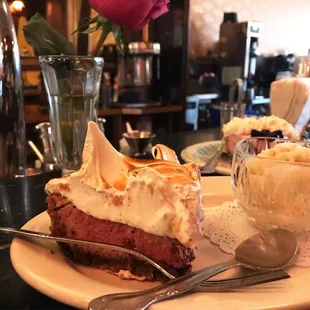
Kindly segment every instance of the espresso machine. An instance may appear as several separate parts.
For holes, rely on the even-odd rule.
[[[118,106],[137,108],[151,106],[157,106],[161,105],[161,99],[159,95],[160,63],[160,43],[132,42],[125,51],[124,54],[120,55],[118,63],[118,70],[116,90],[116,101]]]
[[[222,88],[222,99],[227,100],[231,83],[235,78],[239,78],[243,80],[243,88],[245,96],[244,100],[246,101],[248,106],[263,104],[268,104],[270,100],[269,97],[269,91],[262,88],[258,85],[256,77],[257,62],[259,54],[258,52],[259,40],[262,29],[262,24],[256,21],[238,22],[235,13],[224,13],[224,20],[220,27],[219,52],[219,64]],[[233,16],[235,18],[226,18]]]

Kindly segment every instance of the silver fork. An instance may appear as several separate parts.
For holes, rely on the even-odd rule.
[[[176,278],[172,274],[157,263],[151,259],[144,255],[136,251],[129,249],[113,245],[103,243],[86,241],[84,240],[59,237],[53,236],[50,234],[33,231],[8,227],[0,227],[0,232],[14,234],[19,236],[40,239],[73,244],[101,247],[107,249],[114,250],[133,255],[137,258],[143,260],[147,262],[159,271],[169,279],[172,280]],[[221,282],[222,280],[216,281],[218,282],[212,281],[204,281],[200,286],[208,288],[210,284],[213,286],[213,284]],[[265,274],[271,276],[276,273],[270,271],[264,272],[255,273],[257,274]],[[277,275],[286,277],[287,273],[281,270],[277,272]]]
[[[269,272],[261,272],[233,279],[214,281],[208,281],[195,288],[193,285],[192,278],[196,276],[200,273],[200,277],[203,272],[197,272],[188,276],[187,276],[173,280],[166,284],[147,290],[132,293],[112,294],[103,296],[96,298],[89,303],[88,310],[113,310],[117,309],[128,310],[143,310],[148,308],[151,304],[173,298],[174,297],[183,293],[188,293],[194,291],[212,292],[229,290],[253,285],[265,283],[282,279],[290,278],[289,274],[281,270],[277,271]],[[188,290],[188,285],[192,286],[192,288]]]
[[[172,274],[157,263],[143,254],[134,250],[129,249],[114,245],[98,242],[89,241],[77,239],[67,238],[54,236],[50,234],[33,231],[8,227],[0,227],[0,232],[8,233],[13,234],[20,236],[40,239],[53,241],[65,243],[70,244],[84,245],[89,246],[94,246],[117,251],[132,255],[141,260],[145,261],[151,265],[159,271],[169,279],[176,279]]]

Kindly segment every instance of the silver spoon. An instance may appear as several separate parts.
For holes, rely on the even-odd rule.
[[[99,297],[91,301],[89,305],[89,310],[111,310],[115,309],[130,310],[142,310],[146,309],[151,305],[157,302],[166,300],[191,291],[196,288],[202,282],[224,271],[237,266],[242,266],[254,269],[263,270],[274,270],[281,269],[288,265],[293,259],[297,251],[297,242],[293,233],[287,230],[278,228],[259,233],[251,237],[239,245],[235,252],[235,259],[224,263],[215,265],[171,281],[156,288],[131,294],[112,294]]]

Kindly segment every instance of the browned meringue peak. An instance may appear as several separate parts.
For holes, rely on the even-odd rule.
[[[200,182],[200,171],[198,167],[194,163],[182,165],[178,163],[169,161],[161,160],[153,159],[155,160],[140,160],[134,159],[124,156],[125,161],[130,165],[129,170],[130,172],[134,172],[134,171],[142,168],[147,167],[151,168],[155,170],[159,173],[165,176],[171,183],[178,184],[183,184],[187,182]]]
[[[120,154],[110,143],[94,122],[89,122],[87,134],[83,154],[83,164],[78,174],[82,175],[90,185],[98,189],[98,190],[113,187],[119,190],[124,190],[126,186],[129,173],[142,168],[147,167],[152,168],[165,177],[172,183],[177,184],[182,184],[188,182],[198,182],[200,179],[200,174],[198,169],[194,164],[188,165],[180,165],[174,151],[163,145],[155,146],[155,149],[159,150],[157,157],[169,158],[175,161],[170,161],[161,159],[145,160],[134,159]]]
[[[184,168],[187,170],[191,178],[195,182],[200,182],[200,171],[196,164],[192,163],[187,163],[183,165],[180,165],[178,158],[175,151],[166,146],[162,144],[158,144],[152,147],[152,154],[154,158],[160,160],[164,160],[165,164],[163,170],[160,166],[153,168],[164,174],[166,174],[169,179],[174,183],[184,183],[188,181],[188,177],[183,174],[176,173],[176,169],[173,171],[167,169],[168,165],[168,161],[172,162],[177,163],[177,167],[182,167],[184,172]],[[156,167],[156,161],[155,164]],[[173,166],[176,167],[176,165]]]
[[[162,144],[158,144],[152,147],[152,155],[154,158],[155,159],[159,159],[167,161],[171,161],[174,162],[179,163],[179,161],[176,154],[173,150],[166,146]]]

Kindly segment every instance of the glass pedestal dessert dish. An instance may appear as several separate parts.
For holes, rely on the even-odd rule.
[[[259,228],[268,229],[278,227],[285,228],[296,231],[310,229],[310,143],[302,142],[293,142],[285,139],[269,138],[251,138],[240,141],[236,147],[232,165],[232,184],[235,197],[238,203],[250,220],[252,220]]]

